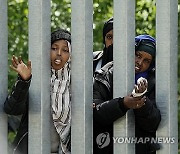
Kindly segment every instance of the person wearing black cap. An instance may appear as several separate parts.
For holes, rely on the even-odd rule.
[[[112,47],[113,41],[113,18],[111,18],[105,22],[103,28],[103,41],[104,47],[103,51],[97,51],[93,52],[93,73],[96,70],[100,69],[102,67],[109,62],[111,62],[113,59],[113,45]]]
[[[71,149],[70,144],[71,140],[70,139],[71,115],[71,105],[70,88],[71,66],[71,33],[63,29],[59,29],[51,33],[51,48],[50,52],[51,60],[51,79],[50,83],[51,109],[52,120],[51,127],[51,154],[59,154],[57,153],[66,154],[70,154]],[[17,134],[13,143],[14,151],[13,149],[13,154],[28,154],[28,106],[29,102],[28,97],[28,93],[32,76],[31,71],[31,61],[28,61],[27,66],[20,57],[18,58],[14,56],[12,58],[12,66],[10,66],[14,71],[18,73],[18,78],[12,90],[12,91],[6,99],[4,103],[4,110],[7,114],[14,115],[22,115],[21,122]]]
[[[135,87],[131,95],[126,96],[122,96],[113,99],[113,62],[109,62],[103,67],[99,70],[95,72],[94,82],[93,87],[93,154],[113,154],[113,122],[122,117],[126,114],[129,109],[133,109],[135,117],[135,129],[136,145],[135,143],[136,154],[155,154],[160,147],[158,143],[151,142],[153,138],[155,139],[156,135],[156,131],[161,120],[160,110],[156,107],[155,92],[155,60],[156,50],[155,39],[148,35],[140,35],[135,38]],[[134,140],[131,142],[134,143]]]

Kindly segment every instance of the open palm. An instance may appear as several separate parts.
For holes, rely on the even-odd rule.
[[[27,65],[22,61],[21,57],[18,57],[18,58],[13,55],[12,60],[12,65],[10,65],[10,69],[11,68],[19,74],[23,80],[28,80],[31,76],[31,69],[32,71],[31,65],[31,61],[28,61]]]

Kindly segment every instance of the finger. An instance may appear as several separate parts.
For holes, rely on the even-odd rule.
[[[141,86],[138,88],[140,89],[139,92],[142,93],[147,89],[146,84],[146,80],[143,80],[143,82],[141,82]]]
[[[146,88],[147,86],[147,81],[145,80],[142,81],[142,86]]]
[[[17,72],[18,72],[16,68],[14,66],[10,65],[9,67],[13,70]]]
[[[18,62],[21,64],[23,61],[22,62],[22,57],[20,55],[18,58]]]
[[[142,104],[138,103],[137,103],[135,107],[135,109],[138,109],[142,107]]]
[[[16,65],[20,64],[19,63],[17,57],[13,55],[13,60]]]
[[[143,83],[144,86],[146,84],[146,80],[143,80],[142,84]]]
[[[141,101],[138,103],[140,108],[141,107],[145,104],[143,103],[145,102]]]
[[[146,97],[146,96],[142,96],[144,97],[142,99],[145,103],[147,98]]]
[[[143,85],[147,88],[148,84],[147,80],[145,78],[143,81]]]
[[[137,104],[136,109],[138,109],[144,106],[146,104]]]
[[[142,91],[142,87],[141,83],[139,84],[138,85],[138,90],[139,88],[138,92],[141,93]]]
[[[137,103],[135,108],[137,109],[141,106]]]
[[[31,61],[29,59],[27,65],[28,69],[31,69]]]
[[[136,104],[136,108],[140,108],[145,105],[145,103],[144,99],[139,100]]]
[[[144,101],[143,103],[142,98],[140,98],[140,99],[134,102],[134,104],[136,107],[137,109],[137,106],[138,106],[138,107],[143,105]],[[137,105],[137,104],[138,104],[138,105]]]
[[[137,101],[132,101],[134,102],[131,102],[127,105],[129,105],[128,108],[135,109],[138,107],[139,107],[139,105]],[[138,104],[138,105],[137,106],[137,104]]]
[[[145,95],[142,99],[141,97],[141,101],[139,102],[141,106],[145,105],[146,100],[146,96]]]
[[[14,56],[13,55],[11,62],[12,60],[12,65],[16,68],[17,68],[17,64]]]
[[[145,87],[148,88],[148,82],[145,82]]]
[[[140,88],[139,89],[140,94],[141,93],[145,91],[146,88],[144,84],[141,84]]]
[[[135,93],[139,93],[139,89],[138,85],[135,85]]]

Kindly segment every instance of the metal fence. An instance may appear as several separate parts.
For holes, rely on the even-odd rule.
[[[72,38],[72,96],[73,102],[72,109],[72,154],[92,154],[92,65],[93,37],[92,33],[93,17],[93,1],[89,0],[72,0],[71,6],[72,10],[71,22]],[[29,121],[29,154],[50,154],[49,112],[50,100],[48,95],[49,89],[50,69],[49,55],[50,37],[50,1],[38,0],[29,0],[29,56],[32,61],[33,69],[33,78],[30,90]],[[174,154],[178,153],[177,106],[177,24],[177,10],[178,4],[177,0],[156,0],[156,33],[157,43],[156,74],[156,95],[157,103],[162,115],[162,120],[159,128],[157,132],[157,137],[170,137],[176,139],[174,144],[161,143],[162,147],[157,153],[160,154]],[[114,0],[114,89],[114,97],[127,94],[132,88],[134,78],[133,69],[133,64],[134,55],[132,51],[134,50],[135,23],[135,1],[129,0]],[[0,73],[1,71],[0,80],[0,151],[4,154],[8,154],[7,135],[7,116],[2,110],[4,101],[7,95],[7,86],[8,80],[7,76],[8,68],[7,63],[8,47],[7,49],[8,42],[7,37],[8,33],[7,26],[7,0],[0,0]],[[114,136],[134,136],[134,119],[130,111],[125,117],[118,120],[114,123]],[[115,144],[113,153],[134,154],[134,144]],[[122,78],[120,74],[126,74],[127,78]],[[125,90],[122,90],[122,84]],[[118,67],[120,64],[122,67]]]
[[[8,30],[7,23],[7,0],[1,0],[0,3],[0,33],[1,31],[0,40],[0,73],[1,71],[0,80],[0,148],[2,151],[2,152],[6,154],[7,152],[7,116],[3,111],[3,103],[7,95],[7,86],[8,81],[7,77],[8,73],[8,60],[7,62],[8,56],[8,35],[7,28]]]

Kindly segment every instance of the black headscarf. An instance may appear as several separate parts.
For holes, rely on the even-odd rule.
[[[109,46],[108,47],[108,48],[105,47],[103,51],[102,62],[101,68],[102,67],[108,63],[109,62],[113,61],[113,44]]]
[[[107,33],[113,29],[113,18],[111,18],[104,23],[103,32],[103,42],[105,45],[105,37]]]
[[[108,62],[113,61],[113,45],[111,45],[107,48],[106,49],[106,45],[103,50],[102,63],[101,67],[108,63]],[[113,18],[111,18],[105,22],[103,29],[103,42],[105,46],[105,37],[107,33],[113,29]]]

